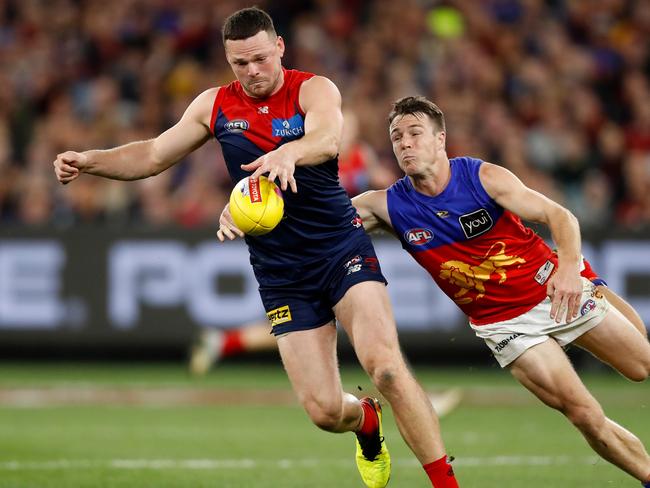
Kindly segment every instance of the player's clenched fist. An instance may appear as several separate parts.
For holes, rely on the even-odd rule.
[[[56,159],[53,163],[56,176],[59,182],[63,184],[66,184],[78,177],[87,163],[87,157],[85,154],[72,151],[67,151],[57,155]]]

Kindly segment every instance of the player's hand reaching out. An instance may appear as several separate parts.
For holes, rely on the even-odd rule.
[[[79,177],[83,169],[88,164],[88,159],[85,154],[72,151],[67,151],[57,155],[56,159],[53,163],[56,176],[59,182],[65,185],[70,182]]]
[[[279,180],[281,189],[285,192],[289,186],[293,192],[297,194],[297,185],[294,177],[295,165],[294,160],[281,150],[274,150],[262,156],[249,164],[241,165],[241,168],[246,171],[254,171],[250,178],[257,179],[263,174],[268,173],[268,179],[275,182],[276,176]]]
[[[578,316],[583,288],[582,280],[578,271],[569,267],[559,267],[558,269],[549,280],[547,286],[547,295],[551,298],[552,302],[550,316],[558,324],[564,319],[568,322],[574,319]]]
[[[233,240],[237,237],[244,237],[244,233],[236,226],[233,220],[229,210],[229,204],[226,204],[220,216],[219,221],[219,229],[217,233],[217,237],[219,241],[224,242],[226,237],[230,240]]]

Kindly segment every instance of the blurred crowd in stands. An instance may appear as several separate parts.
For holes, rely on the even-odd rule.
[[[328,75],[340,88],[345,102],[345,135],[340,157],[341,181],[352,196],[367,189],[386,187],[401,175],[392,156],[386,122],[391,102],[402,95],[423,94],[435,101],[447,115],[448,155],[472,155],[510,168],[526,183],[571,208],[587,231],[617,228],[633,231],[650,227],[650,3],[646,0],[375,0],[260,0],[255,3],[269,12],[288,45],[284,66]],[[117,226],[151,226],[215,227],[231,186],[217,142],[211,141],[172,169],[151,179],[126,184],[85,175],[67,187],[57,184],[51,164],[59,151],[109,147],[158,135],[176,121],[193,98],[204,89],[233,81],[221,41],[220,26],[229,13],[252,3],[230,0],[0,0],[0,224],[61,227],[84,223]]]

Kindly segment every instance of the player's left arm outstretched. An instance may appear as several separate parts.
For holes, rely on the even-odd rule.
[[[566,321],[578,316],[582,289],[582,284],[580,276],[581,250],[581,239],[578,221],[570,211],[543,195],[527,187],[513,173],[502,167],[489,163],[483,163],[480,168],[479,175],[482,184],[486,191],[499,205],[526,220],[542,223],[548,226],[557,249],[559,265],[556,271],[547,283],[547,291],[552,300],[551,317],[559,323],[564,315],[563,309],[566,309]]]
[[[363,225],[365,232],[371,232],[379,230],[383,230],[392,234],[394,233],[390,219],[387,203],[387,190],[370,190],[356,196],[351,199],[353,205],[362,220]]]
[[[339,150],[343,121],[341,110],[341,96],[337,87],[327,78],[320,76],[315,76],[302,84],[299,96],[299,103],[305,114],[305,135],[299,139],[285,144],[274,150],[269,152],[252,162],[241,166],[245,171],[254,171],[251,177],[255,179],[267,172],[269,180],[273,181],[278,177],[282,191],[290,187],[294,193],[298,191],[294,176],[295,166],[320,164],[336,157]]]

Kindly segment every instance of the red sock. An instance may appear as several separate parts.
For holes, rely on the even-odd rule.
[[[363,423],[361,427],[357,433],[368,436],[374,433],[379,427],[378,422],[378,418],[377,414],[372,406],[367,402],[362,401],[361,404],[364,414],[364,419]]]
[[[226,357],[236,355],[241,353],[245,351],[244,345],[242,339],[242,333],[239,329],[235,329],[226,332],[224,336],[223,341],[221,355],[222,357]]]
[[[424,465],[423,467],[429,478],[434,488],[460,488],[454,474],[453,468],[447,459],[447,455],[431,463]]]

